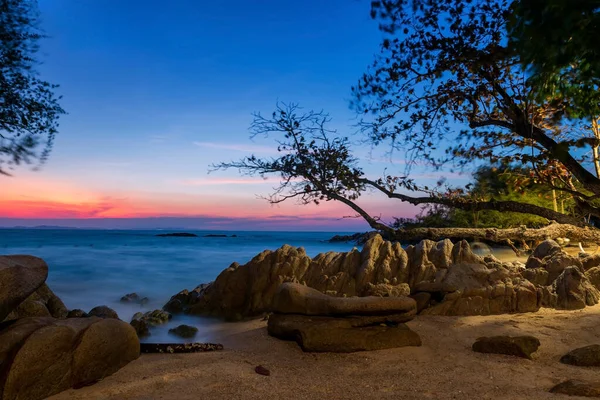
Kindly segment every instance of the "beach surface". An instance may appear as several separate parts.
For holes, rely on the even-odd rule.
[[[561,399],[579,398],[548,393],[550,388],[566,379],[599,380],[598,369],[565,365],[559,362],[560,357],[572,349],[599,343],[600,305],[577,311],[562,311],[543,309],[536,313],[490,316],[456,317],[418,316],[407,324],[422,337],[423,346],[347,354],[305,353],[293,342],[286,342],[267,336],[266,321],[259,320],[225,324],[215,334],[225,346],[225,351],[206,353],[165,355],[161,354],[145,354],[119,371],[92,386],[69,390],[53,396],[51,400],[84,399]],[[472,352],[471,346],[478,337],[496,335],[534,335],[540,340],[541,346],[531,360],[507,356]],[[254,370],[259,364],[270,370],[271,376],[258,375]]]

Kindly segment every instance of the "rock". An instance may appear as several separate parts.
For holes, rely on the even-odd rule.
[[[536,257],[530,256],[527,260],[525,267],[527,269],[543,269],[544,265],[542,260]]]
[[[168,353],[172,354],[177,353],[190,353],[223,350],[223,344],[205,343],[140,343],[140,349],[142,353]]]
[[[129,303],[137,303],[140,301],[140,297],[137,293],[133,292],[135,293],[130,293],[125,295],[121,297],[120,301],[122,302]]]
[[[588,382],[576,380],[568,380],[557,385],[550,389],[551,393],[563,394],[571,396],[592,397],[600,397],[600,382]]]
[[[185,311],[197,303],[199,298],[212,283],[213,282],[201,284],[191,291],[185,290],[185,289],[173,296],[171,298],[163,307],[164,310],[171,313],[180,313]]]
[[[453,264],[478,264],[485,265],[485,264],[482,258],[475,254],[473,252],[470,245],[466,240],[462,240],[454,245],[452,252],[452,258]]]
[[[552,308],[556,308],[557,303],[558,301],[558,297],[552,286],[541,286],[538,290],[540,301],[540,305],[544,307]]]
[[[261,365],[260,365],[256,367],[255,368],[255,372],[260,375],[269,376],[270,376],[270,371],[266,368]]]
[[[428,307],[431,299],[432,297],[431,293],[425,292],[418,292],[413,295],[409,296],[412,298],[416,301],[417,309],[417,313],[421,313],[420,312]]]
[[[158,234],[154,236],[161,237],[198,237],[198,235],[191,233],[182,232],[179,232],[175,233],[170,233]]]
[[[118,314],[112,309],[106,306],[97,306],[88,312],[89,317],[90,316],[96,316],[102,318],[106,318],[119,319]]]
[[[133,319],[140,319],[146,321],[150,326],[154,326],[163,324],[167,322],[172,318],[171,314],[163,310],[156,310],[143,313],[136,313],[133,317]]]
[[[583,258],[581,258],[582,265],[585,271],[587,271],[592,268],[599,267],[600,267],[600,254],[596,254],[590,255],[586,254]]]
[[[586,269],[585,275],[588,279],[590,282],[595,288],[600,290],[600,267],[593,267],[587,270]]]
[[[549,256],[556,252],[561,251],[561,247],[558,243],[551,239],[547,239],[539,244],[533,251],[532,256],[541,260],[548,256]]]
[[[41,259],[36,257],[24,255],[12,255],[10,256],[0,256],[0,321],[2,321],[25,300],[44,284],[48,274],[48,265]]]
[[[529,281],[535,285],[541,286],[545,286],[549,284],[549,274],[547,270],[543,268],[539,267],[540,268],[529,268],[522,272],[522,276]]]
[[[175,328],[171,329],[169,329],[169,333],[170,333],[183,338],[191,338],[195,337],[198,331],[198,328],[192,326],[186,325],[180,325]]]
[[[3,360],[0,372],[0,399],[43,399],[74,386],[81,386],[88,382],[94,382],[114,372],[139,356],[139,342],[132,328],[120,320],[93,317],[82,319],[24,318],[8,323],[0,333],[0,359]]]
[[[471,350],[482,353],[489,353],[509,355],[530,359],[532,354],[539,348],[540,344],[539,340],[532,336],[519,336],[515,337],[503,336],[496,336],[492,337],[480,337],[473,345]]]
[[[581,262],[578,257],[572,256],[565,253],[561,251],[555,252],[551,255],[543,259],[544,268],[549,272],[548,283],[551,284],[567,267],[574,266],[578,268],[583,272],[583,267]]]
[[[89,317],[89,314],[80,309],[73,309],[75,310],[70,310],[67,315],[67,318],[84,318]]]
[[[404,324],[393,326],[382,325],[352,326],[358,321],[351,318],[341,318],[317,316],[274,314],[268,320],[268,333],[272,336],[285,340],[295,340],[305,352],[351,352],[375,350],[408,346],[421,346],[421,341],[418,335]]]
[[[586,305],[591,306],[597,304],[600,299],[600,292],[591,283],[585,275],[581,271],[579,267],[571,266],[564,269],[560,276],[556,279],[553,285],[553,290],[557,296],[557,301],[556,308],[569,310],[585,308]]]
[[[137,319],[133,318],[130,324],[135,330],[139,338],[147,337],[151,335],[147,321],[141,319]]]
[[[600,366],[600,345],[596,344],[576,349],[571,351],[562,357],[561,356],[560,362],[564,364],[589,367],[594,366]]]
[[[410,288],[407,283],[402,283],[398,285],[392,285],[383,283],[375,285],[367,283],[363,296],[392,297],[397,297],[406,296],[410,295]]]
[[[15,309],[7,316],[6,320],[17,319],[29,317],[42,317],[51,316],[55,318],[67,318],[68,310],[64,304],[51,290],[45,283],[26,299]]]
[[[335,316],[346,315],[363,315],[367,316],[393,314],[404,314],[413,318],[416,312],[416,303],[413,299],[406,297],[352,297],[344,298],[328,296],[316,290],[303,285],[292,283],[284,283],[280,287],[273,302],[273,311],[277,313],[288,314],[317,315]]]

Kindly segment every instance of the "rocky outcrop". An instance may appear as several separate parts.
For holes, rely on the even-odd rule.
[[[140,348],[139,341],[133,329],[126,323],[113,319],[103,319],[95,317],[60,320],[46,317],[47,318],[25,318],[5,323],[0,333],[0,359],[2,363],[0,370],[0,399],[43,399],[71,387],[78,387],[95,382],[115,372],[139,356]]]
[[[10,256],[0,256],[0,321],[5,320],[8,315],[44,284],[48,274],[48,265],[41,259],[36,257],[24,255],[12,255]]]
[[[553,290],[557,297],[556,308],[569,310],[586,308],[586,306],[592,306],[598,303],[600,299],[600,292],[591,283],[579,267],[573,266],[569,266],[562,271],[553,284]]]
[[[418,335],[407,327],[404,323],[412,319],[416,313],[416,302],[408,297],[363,297],[341,298],[324,295],[318,291],[299,284],[287,283],[282,284],[274,299],[273,313],[268,319],[268,331],[270,335],[285,340],[295,340],[305,352],[351,352],[409,346],[421,346],[421,341]]]
[[[11,312],[6,318],[7,322],[9,320],[31,317],[43,317],[66,318],[68,314],[68,310],[60,298],[54,294],[50,288],[45,283],[28,297]]]
[[[496,336],[492,337],[479,337],[472,346],[472,350],[476,352],[509,355],[530,359],[532,353],[536,352],[540,345],[540,341],[536,338],[532,336],[520,336],[516,337],[504,336]]]

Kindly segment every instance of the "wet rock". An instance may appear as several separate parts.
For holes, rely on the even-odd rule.
[[[268,320],[268,333],[272,336],[285,340],[295,340],[305,352],[349,352],[366,351],[409,346],[421,346],[421,341],[418,335],[404,324],[395,324],[391,326],[384,324],[360,326],[353,326],[353,318],[297,315],[273,314]]]
[[[13,255],[9,256],[0,256],[0,297],[0,321],[2,321],[25,300],[44,284],[48,274],[48,265],[41,259],[36,257],[24,255]]]
[[[596,344],[576,349],[571,351],[562,357],[561,356],[560,362],[566,364],[572,365],[589,367],[594,366],[600,366],[600,345]]]
[[[141,300],[140,296],[137,293],[133,292],[135,293],[130,293],[125,295],[121,297],[120,301],[126,303],[137,303]]]
[[[119,319],[118,314],[112,309],[106,306],[97,306],[88,312],[89,317],[90,316],[96,316],[102,318],[106,318]]]
[[[553,253],[561,251],[561,246],[555,241],[551,239],[547,239],[539,244],[534,250],[531,256],[540,259],[542,259],[553,254]]]
[[[476,352],[510,355],[524,358],[531,359],[531,354],[535,352],[539,348],[540,344],[539,340],[532,336],[519,336],[515,337],[505,336],[495,336],[493,337],[484,337],[478,338],[476,342],[472,345],[472,350]]]
[[[139,319],[135,319],[135,316],[130,323],[130,324],[135,330],[139,338],[147,337],[151,335],[148,324],[145,320]]]
[[[550,389],[551,393],[563,394],[571,396],[592,397],[600,397],[600,382],[589,382],[577,380],[568,380],[557,385]]]
[[[74,386],[81,386],[89,382],[94,382],[114,372],[139,356],[139,342],[132,328],[120,320],[93,317],[79,319],[23,318],[7,325],[0,333],[0,357],[3,361],[0,373],[0,399],[43,399]]]
[[[183,338],[191,338],[195,337],[198,331],[198,328],[192,326],[186,325],[180,325],[175,328],[169,329],[169,333],[170,333]]]
[[[89,314],[88,314],[84,311],[80,309],[72,309],[74,310],[70,310],[67,315],[67,318],[84,318],[89,317]]]
[[[579,268],[574,266],[571,266],[564,269],[560,276],[556,279],[553,285],[553,290],[557,296],[557,301],[556,308],[569,310],[580,309],[597,304],[600,300],[600,292],[591,283]]]
[[[260,375],[266,376],[270,376],[270,371],[266,368],[261,365],[255,367],[255,372]]]

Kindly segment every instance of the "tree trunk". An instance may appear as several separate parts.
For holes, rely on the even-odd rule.
[[[579,227],[567,224],[551,223],[550,225],[537,229],[524,227],[503,229],[489,228],[417,228],[396,230],[391,239],[402,241],[419,241],[425,239],[435,240],[450,239],[460,240],[464,239],[469,240],[483,240],[490,242],[501,244],[512,244],[513,241],[517,242],[530,241],[542,241],[546,239],[567,238],[574,242],[600,243],[600,229],[588,227]]]

